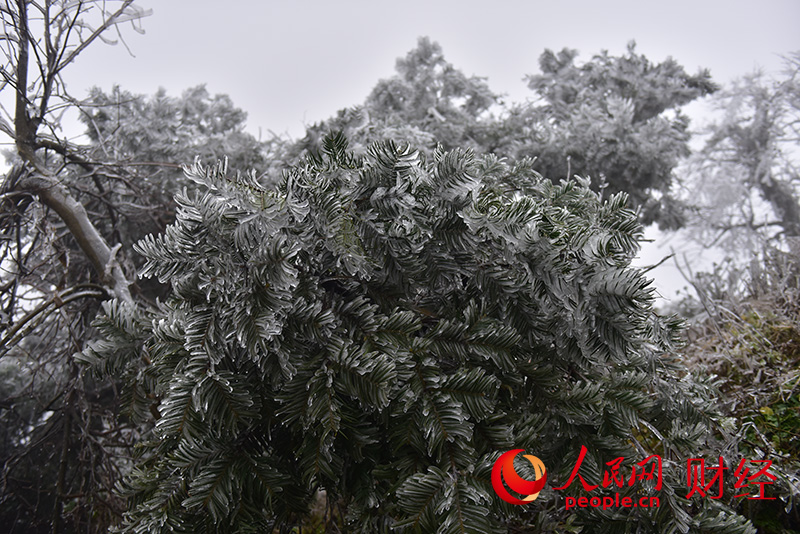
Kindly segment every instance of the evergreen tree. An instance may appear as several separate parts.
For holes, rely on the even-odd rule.
[[[607,193],[627,192],[632,207],[639,208],[644,224],[656,222],[664,228],[676,229],[685,223],[685,206],[670,195],[676,166],[689,155],[689,118],[680,111],[684,105],[718,90],[706,70],[690,76],[672,57],[656,64],[636,52],[634,43],[630,43],[626,54],[614,57],[605,51],[580,64],[577,50],[545,51],[539,58],[540,73],[526,77],[535,97],[529,102],[504,104],[481,77],[468,76],[447,61],[439,44],[421,37],[416,48],[397,61],[396,76],[379,81],[363,105],[353,110],[342,110],[336,117],[308,129],[306,137],[287,153],[290,161],[305,150],[318,155],[322,138],[330,131],[344,130],[357,150],[368,147],[371,142],[388,139],[413,143],[429,155],[438,143],[448,149],[459,147],[513,159],[534,158],[534,170],[554,181],[578,175],[591,178],[594,190],[605,188]]]
[[[446,60],[441,45],[423,36],[415,48],[396,62],[397,75],[379,81],[361,106],[339,111],[336,116],[308,128],[305,137],[288,150],[288,159],[294,163],[303,151],[319,155],[323,138],[332,131],[343,131],[347,136],[354,151],[363,153],[370,144],[377,141],[392,140],[399,142],[412,142],[422,151],[429,154],[440,144],[446,149],[471,148],[479,152],[487,151],[480,141],[486,135],[483,130],[496,128],[490,109],[499,103],[499,97],[489,89],[485,79],[466,75]]]
[[[673,172],[680,161],[689,155],[689,118],[679,111],[683,105],[718,90],[706,70],[690,76],[672,57],[656,65],[637,52],[632,41],[625,55],[614,57],[605,51],[583,64],[576,64],[577,51],[565,49],[557,53],[547,50],[539,58],[541,74],[528,76],[528,83],[539,99],[536,105],[523,105],[512,108],[499,140],[509,155],[537,157],[537,170],[552,179],[578,174],[592,178],[596,187],[605,185],[611,193],[623,191],[629,194],[633,206],[641,207],[643,223],[657,222],[664,227],[673,229],[683,225],[683,214],[677,202],[668,195],[674,180]],[[525,135],[508,135],[515,130],[525,132]]]
[[[631,265],[642,230],[623,193],[604,201],[582,181],[551,182],[538,176],[526,160],[512,166],[493,157],[476,158],[470,151],[438,151],[429,159],[409,147],[389,142],[373,145],[363,159],[349,152],[343,135],[326,137],[322,153],[290,169],[278,191],[263,187],[252,175],[229,175],[223,165],[188,170],[199,190],[179,195],[177,219],[162,235],[146,237],[136,248],[147,259],[141,274],[171,284],[171,297],[159,307],[146,309],[118,300],[108,303],[98,326],[104,338],[82,353],[83,362],[127,379],[130,417],[155,423],[123,488],[131,502],[121,532],[288,532],[307,516],[316,490],[326,490],[329,524],[346,525],[351,532],[544,532],[585,526],[590,532],[628,532],[634,520],[640,532],[753,533],[748,523],[717,501],[690,502],[681,497],[684,459],[699,452],[709,429],[707,391],[686,379],[673,354],[676,322],[653,313],[650,282]],[[597,484],[605,463],[622,456],[633,462],[653,452],[664,456],[661,508],[580,509],[569,520],[555,493],[547,491],[529,507],[507,506],[494,495],[490,482],[492,465],[502,451],[524,447],[544,460],[552,486],[566,482],[582,445],[588,448],[581,474]],[[508,175],[529,183],[526,194],[506,191]],[[642,487],[624,487],[619,492],[634,496]],[[564,493],[577,496],[581,488],[573,485]]]
[[[425,37],[419,39],[417,47],[409,52],[405,58],[398,58],[396,65],[397,76],[379,81],[368,97],[365,106],[374,119],[393,126],[411,125],[431,134],[435,141],[448,149],[459,147],[481,148],[475,138],[489,115],[490,108],[499,103],[499,97],[489,89],[485,79],[466,75],[447,61],[439,44]]]

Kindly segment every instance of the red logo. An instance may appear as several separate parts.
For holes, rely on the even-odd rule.
[[[530,503],[536,499],[546,483],[547,473],[543,462],[534,455],[523,455],[533,466],[537,477],[532,481],[524,479],[518,475],[514,467],[514,458],[525,449],[515,449],[502,454],[494,464],[491,477],[493,488],[499,497],[510,504],[519,505]],[[520,499],[513,496],[506,490],[503,481],[510,489],[524,497]]]

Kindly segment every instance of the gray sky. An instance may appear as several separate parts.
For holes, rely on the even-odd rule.
[[[421,35],[441,43],[446,59],[467,74],[487,77],[490,88],[513,101],[522,101],[531,95],[521,78],[538,71],[538,57],[544,49],[576,48],[584,61],[604,49],[620,55],[630,40],[637,41],[637,50],[655,63],[672,56],[691,73],[708,67],[716,81],[724,84],[759,67],[770,73],[781,69],[781,56],[800,49],[800,0],[674,0],[657,2],[642,0],[550,0],[440,1],[405,0],[401,2],[341,0],[249,1],[239,0],[143,0],[137,4],[154,11],[143,21],[144,35],[122,28],[133,57],[121,46],[93,45],[64,74],[72,95],[82,98],[93,84],[107,90],[115,83],[132,92],[150,94],[163,86],[172,96],[204,82],[211,93],[228,93],[236,105],[248,113],[248,131],[266,137],[269,131],[295,137],[303,135],[304,125],[330,117],[339,109],[361,103],[379,79],[393,75],[395,60],[413,48]],[[710,261],[678,235],[666,240],[650,229],[649,235],[657,241],[643,248],[639,265],[655,263],[673,247],[684,252],[694,271]],[[652,273],[663,297],[674,296],[677,289],[685,285],[672,263]],[[691,116],[703,115],[704,106],[694,104],[686,110]]]

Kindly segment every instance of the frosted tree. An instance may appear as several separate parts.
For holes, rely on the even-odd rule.
[[[623,193],[604,201],[583,182],[553,183],[538,176],[527,161],[511,166],[494,158],[477,158],[467,151],[436,152],[429,160],[411,148],[389,142],[373,145],[363,159],[350,153],[343,135],[326,137],[322,153],[290,169],[278,191],[263,187],[253,176],[228,174],[223,166],[190,168],[198,190],[179,196],[177,220],[161,235],[147,237],[135,247],[147,260],[140,274],[170,284],[171,295],[161,306],[146,309],[118,300],[105,305],[106,315],[97,325],[104,336],[81,356],[92,368],[126,377],[131,418],[155,424],[123,489],[131,505],[120,532],[291,531],[308,515],[316,490],[327,492],[326,528],[362,532],[539,532],[585,526],[594,532],[627,532],[632,520],[645,532],[753,532],[751,526],[718,501],[693,502],[680,497],[683,457],[701,450],[709,428],[707,390],[681,377],[685,371],[672,355],[676,324],[653,313],[650,282],[630,264],[642,230]],[[508,507],[495,496],[490,485],[491,466],[502,451],[517,447],[535,451],[547,466],[553,485],[565,482],[583,445],[590,450],[582,465],[596,482],[606,462],[623,455],[632,461],[651,453],[663,455],[665,476],[660,509],[582,510],[569,522],[553,491],[529,507]],[[528,178],[529,194],[509,193],[500,184],[510,175]],[[631,495],[643,488],[627,487],[619,491]]]

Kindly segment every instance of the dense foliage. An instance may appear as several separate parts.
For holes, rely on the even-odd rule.
[[[530,135],[521,136],[514,154],[535,157],[540,162],[538,169],[543,175],[551,177],[589,176],[608,187],[610,192],[627,191],[634,206],[640,206],[644,223],[658,222],[662,227],[674,229],[682,226],[683,212],[669,194],[675,178],[673,171],[681,160],[689,155],[689,118],[680,111],[682,106],[718,90],[707,70],[690,76],[672,57],[655,65],[644,56],[636,53],[634,43],[630,43],[626,54],[615,58],[604,51],[585,64],[576,64],[577,51],[565,49],[556,54],[548,50],[539,59],[541,74],[528,76],[529,87],[544,101],[540,106],[519,109],[511,116],[529,128]],[[518,138],[511,135],[506,141]]]
[[[707,430],[701,391],[680,380],[682,369],[670,355],[675,325],[653,314],[650,282],[628,264],[637,250],[641,227],[621,194],[604,201],[583,183],[566,181],[556,185],[535,175],[527,161],[513,167],[463,151],[439,152],[429,161],[410,148],[389,143],[373,146],[363,160],[349,153],[342,135],[325,139],[324,154],[290,170],[278,193],[260,186],[252,177],[230,176],[223,167],[190,169],[200,191],[180,196],[177,220],[162,236],[151,236],[136,245],[147,261],[142,274],[172,285],[171,298],[157,309],[145,310],[118,302],[110,303],[99,326],[104,336],[82,356],[97,367],[128,373],[131,416],[147,419],[153,406],[159,415],[125,487],[133,503],[122,532],[265,531],[290,528],[307,515],[316,490],[323,489],[339,523],[354,531],[473,532],[538,531],[531,521],[538,511],[549,510],[538,519],[550,529],[567,520],[555,492],[528,509],[504,507],[494,496],[489,481],[492,463],[503,450],[519,446],[536,452],[548,466],[552,482],[565,482],[583,444],[590,449],[584,464],[588,479],[598,480],[604,464],[622,455],[632,462],[646,451],[664,454],[665,470],[661,509],[582,510],[569,523],[589,526],[592,532],[625,532],[633,519],[647,532],[753,532],[742,519],[712,502],[697,504],[678,497],[680,456],[697,451]],[[505,194],[492,185],[508,175],[526,175],[532,185],[529,195]]]

